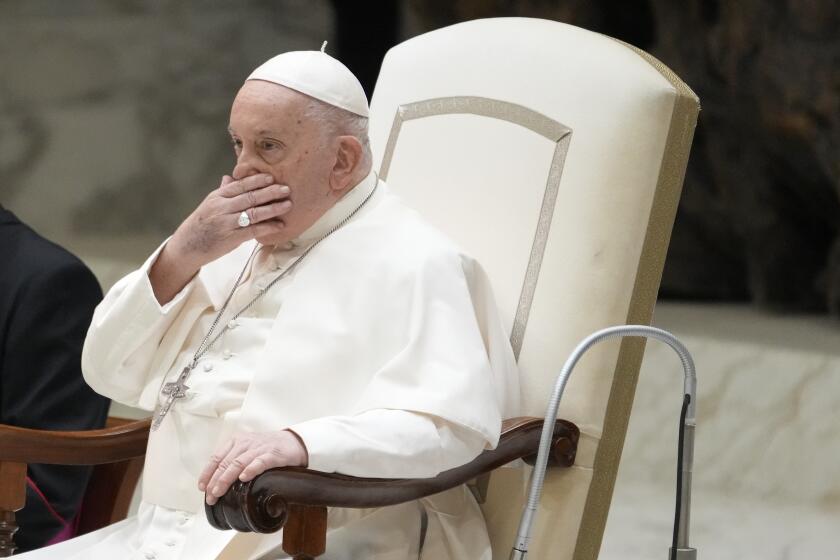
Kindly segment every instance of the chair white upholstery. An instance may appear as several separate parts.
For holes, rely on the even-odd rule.
[[[573,347],[586,335],[609,324],[650,323],[699,105],[696,96],[669,70],[648,55],[608,37],[556,22],[519,17],[470,21],[422,35],[392,48],[385,58],[371,105],[371,140],[376,166],[393,189],[480,261],[489,274],[519,362],[523,389],[521,413],[542,417],[556,374]],[[577,423],[582,432],[576,466],[549,475],[531,549],[535,558],[596,559],[605,524],[644,345],[638,338],[601,344],[584,358],[569,383],[559,416]],[[524,501],[526,469],[503,469],[493,474],[484,510],[494,544],[494,559],[507,558]]]

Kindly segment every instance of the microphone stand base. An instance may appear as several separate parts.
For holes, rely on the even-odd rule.
[[[680,560],[697,560],[697,550],[693,548],[679,548],[677,549],[669,548],[669,559]]]

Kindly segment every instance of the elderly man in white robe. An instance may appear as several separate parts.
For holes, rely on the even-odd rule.
[[[76,559],[144,558],[148,559],[283,558],[280,535],[240,534],[212,529],[203,515],[203,501],[213,504],[237,478],[246,482],[269,468],[293,466],[366,477],[430,477],[465,463],[497,444],[502,417],[516,413],[518,393],[515,364],[485,276],[479,265],[402,203],[374,173],[367,137],[368,104],[360,84],[346,67],[321,51],[280,54],[255,70],[242,86],[231,108],[229,131],[236,157],[235,167],[144,265],[113,287],[95,313],[83,353],[84,377],[95,390],[117,401],[154,411],[138,514],[113,526],[22,557]],[[490,560],[490,546],[479,508],[469,491],[463,487],[416,502],[371,511],[331,509],[325,559],[377,559]]]

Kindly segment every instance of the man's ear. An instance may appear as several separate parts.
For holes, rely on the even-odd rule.
[[[338,146],[335,163],[330,175],[330,188],[336,192],[341,192],[352,186],[352,184],[363,162],[363,146],[357,137],[347,135],[337,137]]]

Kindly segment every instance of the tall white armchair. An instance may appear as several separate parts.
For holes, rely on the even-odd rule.
[[[380,175],[405,199],[482,263],[489,275],[520,366],[523,415],[542,416],[558,371],[578,341],[594,331],[610,325],[650,323],[700,104],[696,96],[673,72],[648,54],[609,37],[553,21],[519,18],[475,20],[420,35],[391,49],[384,61],[371,104],[371,141]],[[586,355],[568,386],[559,414],[582,430],[574,467],[549,473],[531,547],[533,558],[597,559],[645,345],[639,338],[606,343]],[[508,557],[525,497],[528,468],[495,470],[483,505],[497,560]]]

